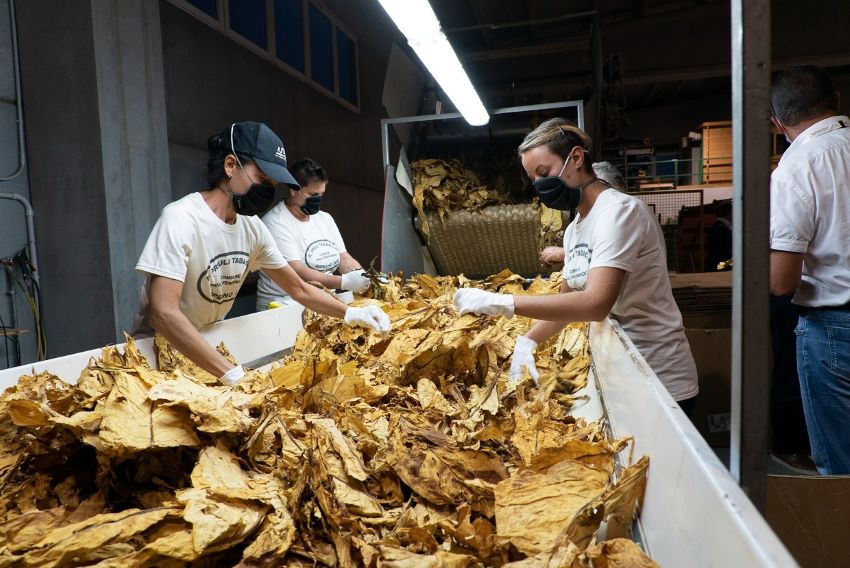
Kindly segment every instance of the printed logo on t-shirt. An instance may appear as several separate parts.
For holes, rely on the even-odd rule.
[[[305,255],[305,263],[308,267],[321,272],[332,272],[336,270],[340,263],[340,256],[336,244],[327,239],[321,239],[313,242],[306,248]]]
[[[569,288],[573,290],[583,290],[586,284],[589,266],[592,256],[592,250],[587,243],[578,243],[572,247],[568,253],[564,271],[566,281]]]
[[[209,302],[219,304],[231,302],[235,299],[248,268],[249,260],[249,253],[240,251],[233,251],[213,257],[209,262],[208,268],[202,272],[197,281],[197,289],[201,296]]]

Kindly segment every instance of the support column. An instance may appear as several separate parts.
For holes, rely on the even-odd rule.
[[[732,0],[733,160],[733,256],[735,263],[733,274],[732,395],[732,420],[730,466],[732,472],[755,505],[763,512],[765,507],[770,379],[769,284],[769,170],[770,156],[768,111],[771,80],[771,45],[770,0]]]
[[[134,312],[138,306],[141,279],[134,269],[136,261],[161,210],[171,199],[159,8],[159,0],[145,0],[129,2],[117,0],[91,0],[91,7],[100,130],[112,288],[114,329],[120,340],[121,331],[130,331]]]

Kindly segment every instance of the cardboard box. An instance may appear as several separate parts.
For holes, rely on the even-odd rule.
[[[850,515],[850,476],[814,476],[768,475],[765,517],[773,529],[802,567],[850,566],[850,540],[844,536]],[[731,404],[731,329],[685,329],[694,356],[699,376],[700,393],[692,418],[693,422],[712,447],[729,447],[729,431]]]
[[[802,567],[847,566],[850,562],[850,540],[846,536],[847,523],[850,518],[850,476],[797,476],[769,475],[767,481],[766,520]]]
[[[696,365],[699,378],[699,394],[691,420],[712,447],[729,447],[731,400],[731,329],[686,329],[686,333]]]

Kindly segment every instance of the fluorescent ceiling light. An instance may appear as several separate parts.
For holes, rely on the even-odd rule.
[[[435,13],[427,0],[378,0],[385,10],[405,36],[409,44],[422,61],[437,82],[469,124],[475,126],[483,125],[489,123],[489,116],[453,49],[442,31]]]

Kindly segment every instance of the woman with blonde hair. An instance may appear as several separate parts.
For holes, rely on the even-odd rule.
[[[569,322],[600,321],[609,316],[618,321],[672,396],[689,415],[698,392],[696,368],[684,331],[680,312],[673,298],[666,265],[666,252],[661,228],[648,207],[638,199],[616,190],[595,175],[591,165],[591,139],[585,132],[564,119],[552,118],[527,135],[518,150],[523,169],[532,181],[539,200],[548,207],[562,210],[577,209],[577,214],[564,233],[565,263],[561,293],[541,296],[517,296],[493,293],[471,288],[458,290],[453,301],[460,312],[511,317],[515,314],[539,320],[526,335],[517,338],[509,378],[517,382],[525,368],[536,382],[538,376],[533,353],[537,345],[556,334]]]

